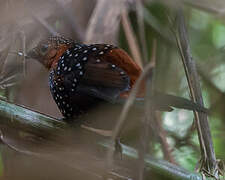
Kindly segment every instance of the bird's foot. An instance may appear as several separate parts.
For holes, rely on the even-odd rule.
[[[69,125],[70,126],[76,127],[80,127],[82,123],[82,122],[79,118],[73,117],[65,117],[58,119],[62,121],[63,121]]]
[[[63,118],[59,118],[59,120],[69,123],[70,123],[74,121],[74,118],[62,117]]]
[[[122,145],[120,141],[120,138],[116,138],[115,142],[113,143],[115,143],[114,146],[115,150],[114,153],[115,157],[118,153],[119,155],[122,160],[122,156],[123,150]]]

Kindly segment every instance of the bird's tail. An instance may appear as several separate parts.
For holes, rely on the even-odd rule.
[[[196,103],[191,100],[189,100],[185,98],[176,96],[163,93],[157,92],[156,92],[152,98],[154,104],[160,111],[160,107],[162,107],[162,108],[167,106],[172,107],[183,109],[199,111],[199,112],[203,112],[208,113],[208,109],[199,104]]]
[[[174,106],[174,108],[175,108],[191,110],[208,113],[209,112],[208,109],[192,101],[185,98],[167,94],[159,92],[155,92],[153,97],[151,97],[151,101],[155,109],[161,111],[172,111]],[[135,100],[135,105],[140,106],[144,104],[144,98],[140,98]],[[120,102],[124,101],[125,100],[120,100]]]

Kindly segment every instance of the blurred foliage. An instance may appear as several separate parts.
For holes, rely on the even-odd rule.
[[[224,20],[210,13],[186,5],[185,9],[189,35],[193,56],[199,66],[207,76],[209,81],[223,93],[225,89],[225,85],[224,81],[225,77],[225,53],[224,49],[225,45],[225,29]],[[158,90],[181,95],[188,97],[188,88],[186,79],[180,58],[175,45],[171,40],[166,38],[171,34],[170,29],[174,27],[169,27],[167,15],[171,13],[166,5],[156,2],[146,3],[145,7],[148,12],[154,19],[148,19],[150,16],[145,17],[145,28],[147,45],[147,49],[151,52],[153,41],[155,38],[157,41],[157,55],[156,78],[156,86]],[[198,138],[196,131],[193,131],[193,113],[182,110],[177,110],[169,113],[163,113],[163,125],[168,133],[168,141],[172,150],[172,154],[175,158],[176,162],[182,166],[190,170],[194,170],[195,169],[200,156]],[[210,125],[217,158],[225,160],[225,137],[225,122],[224,117],[219,114],[223,114],[224,108],[221,108],[221,111],[212,112],[210,116]],[[211,87],[209,87],[203,78],[202,89],[206,106],[213,110],[213,105],[218,98],[219,94]],[[130,12],[130,18],[132,22],[132,26],[138,38],[138,27],[136,13],[134,12]],[[124,32],[121,27],[120,36],[120,46],[129,51],[129,49]],[[161,147],[157,142],[154,147],[154,152],[157,157],[163,157]],[[166,35],[162,33],[167,31],[159,31],[154,27],[162,27],[168,30]],[[181,145],[177,146],[176,141],[180,141]],[[225,100],[223,102],[222,107],[224,107]],[[139,38],[139,46],[141,47]],[[189,135],[189,130],[192,135]],[[151,56],[149,53],[149,60]]]
[[[2,156],[0,156],[0,179],[3,175],[4,171],[4,164],[2,158]]]
[[[217,158],[225,160],[225,116],[224,112],[225,104],[225,85],[224,81],[225,77],[225,30],[224,17],[213,14],[190,5],[185,5],[186,19],[193,57],[196,61],[201,71],[202,89],[206,106],[211,109],[210,120],[211,130]],[[181,60],[172,33],[172,28],[176,28],[176,18],[173,27],[168,23],[168,15],[174,17],[173,11],[176,7],[170,4],[165,4],[161,2],[150,1],[146,1],[144,5],[144,15],[146,42],[146,46],[150,61],[154,41],[156,40],[157,45],[155,77],[156,88],[161,91],[186,97],[189,97],[188,87]],[[192,171],[194,170],[198,161],[200,156],[198,138],[193,121],[193,113],[182,110],[175,110],[172,112],[161,113],[162,119],[160,123],[165,130],[167,134],[166,138],[170,146],[169,149],[176,162],[182,166]],[[55,11],[49,11],[48,20],[49,24],[62,34],[70,35],[71,37],[76,38],[76,35],[73,34],[68,22],[63,20],[68,17],[63,16]],[[140,49],[144,46],[141,42],[139,35],[139,29],[137,17],[135,9],[131,9],[129,16],[134,31],[137,38]],[[138,147],[137,143],[140,131],[139,127],[128,133],[123,139],[127,143]],[[42,112],[55,114],[57,111],[47,109],[42,105],[46,102],[41,103],[38,94],[36,100],[32,92],[30,97],[34,97],[34,102],[27,104],[38,109]],[[130,53],[130,51],[124,31],[121,24],[118,41],[121,47]],[[156,137],[153,141],[153,147],[152,151],[156,157],[163,158],[162,146]],[[34,78],[41,78],[39,82],[33,79],[30,80],[36,84],[44,82],[38,90],[42,89],[47,80],[39,77],[42,72],[41,69]],[[36,32],[35,39],[40,35],[44,28],[39,28],[40,32]],[[7,94],[8,89],[0,90],[0,95]],[[0,177],[3,170],[2,162],[0,158]],[[25,92],[23,96],[16,95],[12,97],[24,97]],[[28,40],[28,46],[33,43]],[[36,63],[34,68],[38,69]],[[47,102],[45,96],[42,98]],[[42,16],[40,11],[38,15]],[[202,75],[207,76],[204,79]],[[13,93],[17,94],[14,89]],[[18,98],[16,102],[20,102]],[[92,13],[88,12],[89,16]]]

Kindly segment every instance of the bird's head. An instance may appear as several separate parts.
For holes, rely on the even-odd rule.
[[[27,56],[31,58],[36,59],[48,69],[50,69],[56,65],[61,55],[70,47],[73,42],[72,40],[59,36],[52,36],[47,39],[41,40],[36,47],[35,47],[28,52]]]

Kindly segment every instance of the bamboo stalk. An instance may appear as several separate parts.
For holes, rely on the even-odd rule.
[[[67,128],[69,124],[65,122],[31,110],[24,107],[20,106],[1,100],[0,101],[0,115],[1,119],[0,124],[0,128],[2,125],[14,128],[18,126],[23,129],[29,130],[30,133],[39,132],[45,132],[61,130]],[[148,172],[150,167],[152,172],[156,173],[160,177],[167,177],[167,179],[193,180],[201,180],[202,178],[199,173],[193,173],[186,170],[182,168],[162,160],[158,160],[153,158],[146,154],[145,159],[146,167],[147,167],[146,171]],[[127,158],[131,159],[131,161],[135,166],[138,156],[137,151],[133,148],[123,145],[122,144],[124,157],[122,161],[126,161]],[[101,142],[96,142],[97,145],[105,149],[105,153],[111,147],[109,141],[103,141]],[[130,179],[119,172],[114,171],[109,173],[109,176],[115,177],[119,179]],[[62,162],[71,166],[71,162]],[[121,162],[116,165],[121,167],[121,163]],[[206,180],[212,180],[212,178],[206,178]],[[77,154],[78,158],[80,158],[80,154]],[[77,162],[72,162],[75,163]]]
[[[189,87],[191,96],[194,102],[196,102],[202,106],[204,106],[201,89],[199,81],[199,77],[197,71],[196,65],[194,60],[193,60],[192,56],[188,39],[187,31],[186,29],[184,16],[182,10],[179,10],[177,16],[178,23],[179,39],[177,39],[177,41],[185,71],[188,82]],[[208,121],[208,118],[206,113],[198,112],[194,112],[196,121],[199,139],[201,150],[201,157],[202,155],[200,171],[206,174],[206,175],[216,177],[214,178],[219,179],[218,171],[218,167],[216,158],[213,145],[210,129]]]

